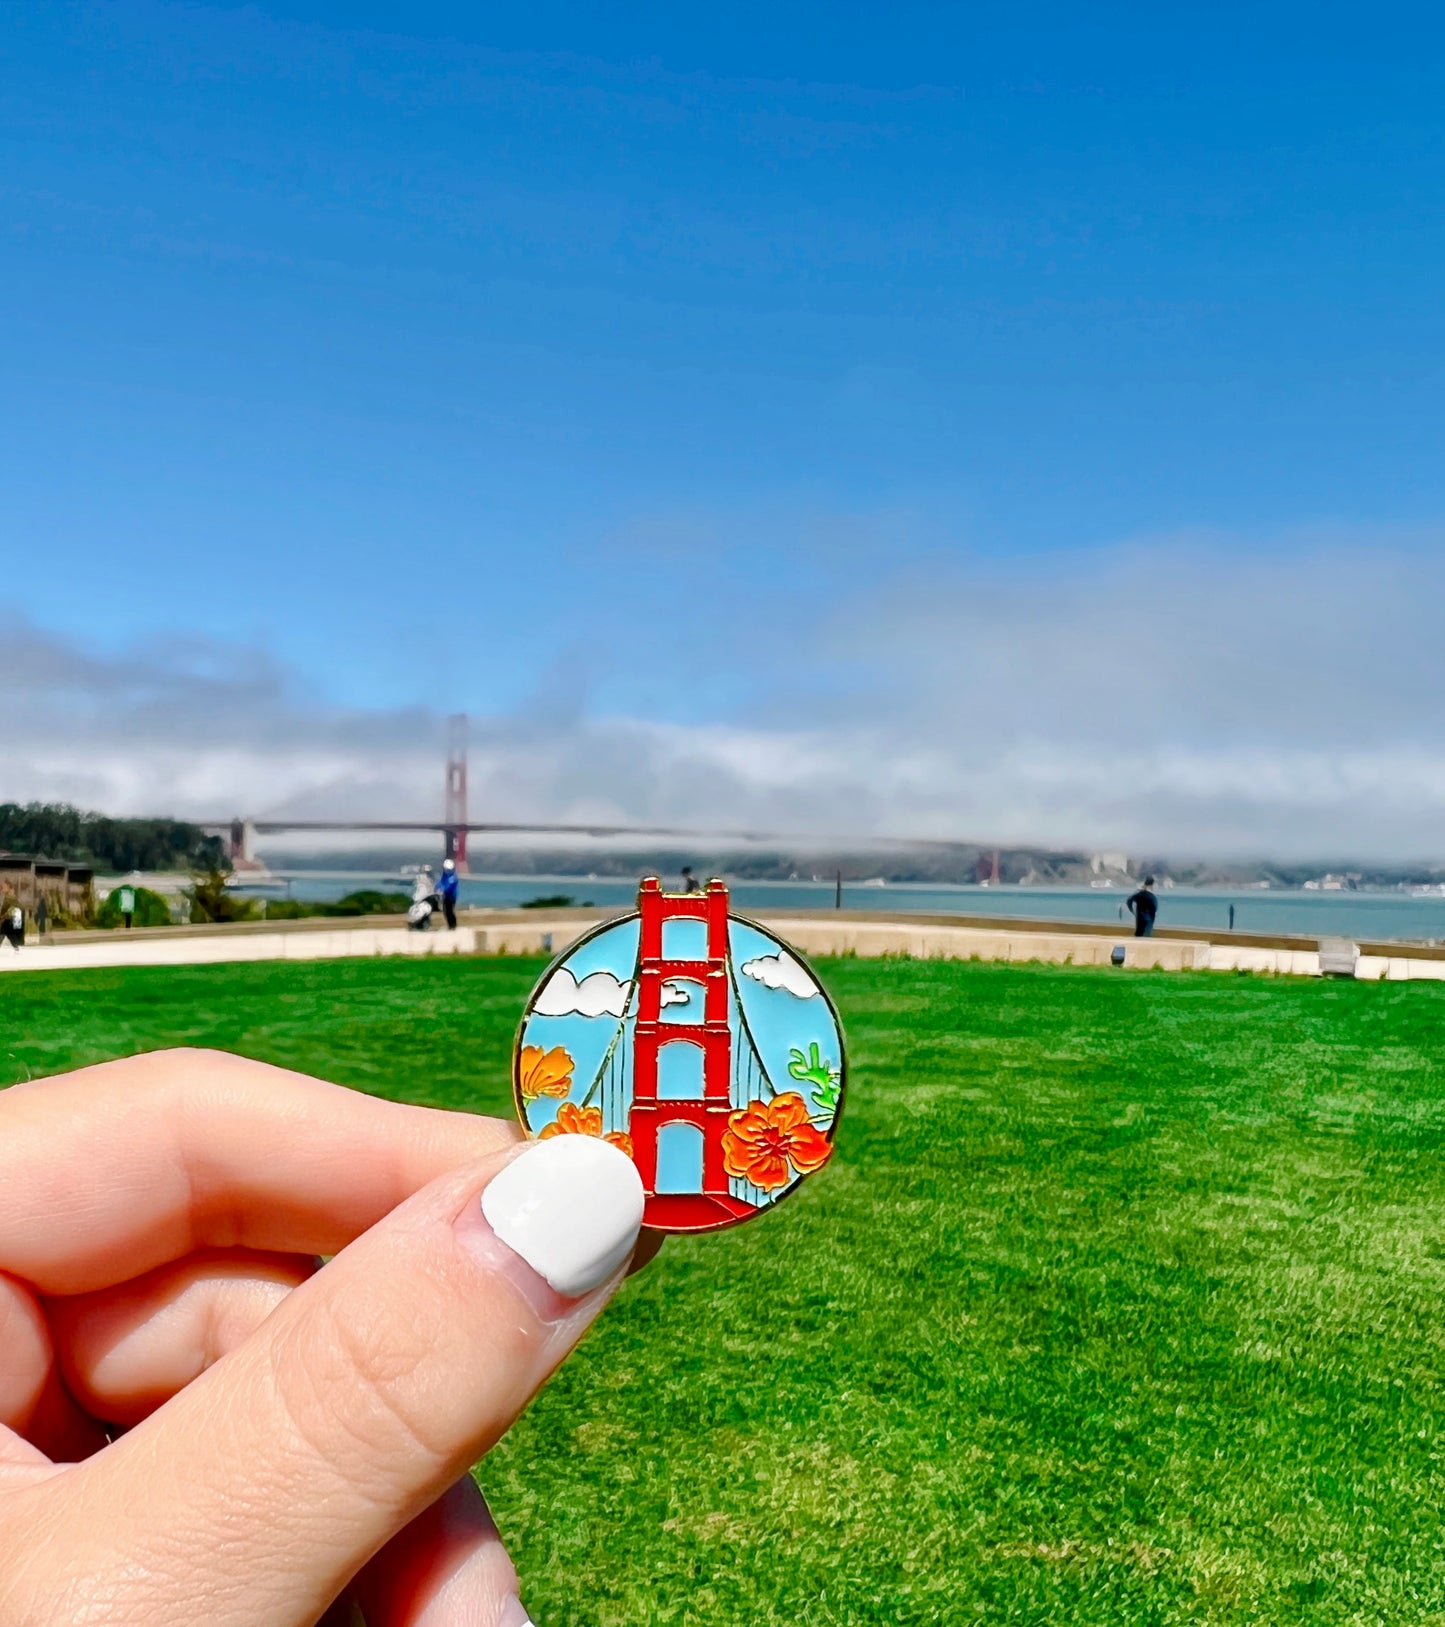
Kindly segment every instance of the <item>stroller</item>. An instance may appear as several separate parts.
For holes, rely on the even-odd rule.
[[[440,899],[435,893],[425,898],[414,901],[407,910],[407,920],[409,928],[416,931],[430,931],[430,922],[440,906]]]
[[[432,917],[441,909],[440,895],[434,890],[430,869],[423,868],[417,875],[412,902],[407,911],[408,929],[416,931],[429,931]]]

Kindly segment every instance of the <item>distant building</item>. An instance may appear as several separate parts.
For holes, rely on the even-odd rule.
[[[1119,852],[1102,852],[1091,855],[1090,868],[1094,875],[1113,874],[1126,875],[1130,874],[1130,862],[1127,855]]]

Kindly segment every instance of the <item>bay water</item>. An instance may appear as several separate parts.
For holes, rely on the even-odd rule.
[[[1235,930],[1262,934],[1341,935],[1358,939],[1430,942],[1445,939],[1445,895],[1394,891],[1311,891],[1288,889],[1197,889],[1179,887],[1160,890],[1159,926],[1225,930],[1233,905]],[[1118,924],[1123,932],[1131,929],[1124,906],[1127,889],[1015,886],[870,885],[844,881],[842,900],[844,909],[889,914],[954,914]],[[462,907],[514,907],[543,896],[558,896],[606,908],[626,908],[636,900],[636,880],[614,877],[489,875],[462,878]],[[237,889],[260,896],[332,901],[361,888],[411,892],[411,876],[377,872],[298,872],[280,873],[266,883]],[[829,910],[835,906],[834,881],[728,881],[735,911]],[[665,884],[678,886],[677,877],[664,877]]]

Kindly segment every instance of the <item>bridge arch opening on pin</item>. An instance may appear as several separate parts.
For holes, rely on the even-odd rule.
[[[661,926],[661,947],[663,961],[705,961],[708,957],[708,934],[706,921],[701,919],[672,918],[663,920]]]
[[[660,1194],[699,1193],[703,1186],[704,1135],[700,1126],[688,1122],[674,1121],[660,1126],[657,1139],[657,1170],[655,1191]]]
[[[701,1100],[705,1092],[705,1060],[703,1047],[689,1039],[674,1039],[660,1046],[657,1055],[657,1099],[662,1100]]]
[[[706,985],[700,980],[691,978],[669,977],[663,985],[661,1012],[662,1020],[670,1024],[702,1024],[706,1016]]]

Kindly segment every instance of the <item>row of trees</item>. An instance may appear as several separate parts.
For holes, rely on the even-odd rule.
[[[102,871],[189,871],[192,884],[183,891],[184,915],[196,922],[219,922],[318,915],[351,916],[405,912],[409,902],[408,895],[362,891],[328,904],[274,901],[268,906],[256,900],[237,896],[228,889],[230,865],[222,842],[185,821],[157,818],[120,819],[87,812],[66,804],[0,803],[0,852],[9,851],[72,863],[89,864]],[[163,896],[143,887],[133,887],[132,922],[138,926],[161,926],[171,921],[171,906]],[[99,902],[89,921],[72,920],[61,910],[52,908],[51,919],[57,925],[121,926],[120,892],[117,888]],[[14,905],[14,898],[0,899],[0,905]]]
[[[353,917],[405,913],[411,901],[408,894],[364,890],[356,891],[334,902],[308,902],[285,900],[262,901],[237,897],[226,889],[226,875],[220,871],[193,874],[192,885],[181,894],[185,903],[179,919],[197,922],[300,919],[314,917]],[[132,887],[132,926],[168,926],[173,918],[171,905],[164,896],[144,887]],[[115,888],[97,907],[93,924],[105,928],[119,928],[125,924],[120,907],[121,889]]]
[[[74,863],[90,864],[101,870],[124,873],[133,870],[196,870],[207,872],[225,868],[225,853],[220,838],[206,835],[194,824],[167,818],[113,818],[62,804],[28,804],[0,803],[0,849]]]

